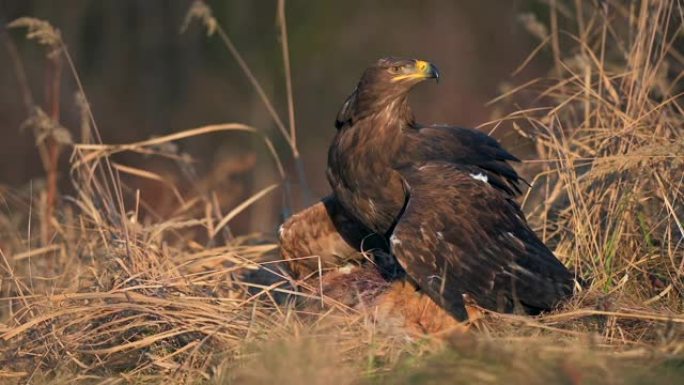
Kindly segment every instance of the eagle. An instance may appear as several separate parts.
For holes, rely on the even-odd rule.
[[[284,256],[298,274],[309,274],[317,269],[334,267],[359,257],[358,251],[372,249],[377,264],[387,276],[411,281],[424,293],[458,320],[468,319],[464,298],[486,309],[503,312],[522,310],[531,314],[551,309],[573,294],[573,276],[545,245],[529,226],[516,200],[524,183],[509,162],[520,162],[493,138],[477,130],[443,125],[426,125],[417,123],[408,102],[408,94],[416,85],[428,79],[439,79],[438,68],[427,61],[407,58],[383,58],[365,70],[355,89],[345,101],[336,118],[335,125],[337,132],[329,149],[327,175],[333,193],[317,204],[291,218],[280,228],[280,239]],[[317,254],[318,260],[300,258]]]

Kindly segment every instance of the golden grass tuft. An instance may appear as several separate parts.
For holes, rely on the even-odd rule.
[[[528,162],[535,175],[531,198],[527,200],[527,210],[546,240],[555,247],[557,255],[574,267],[578,274],[591,282],[591,288],[615,296],[627,294],[645,303],[655,303],[681,314],[684,268],[684,211],[681,203],[684,198],[684,121],[682,117],[682,55],[676,50],[681,44],[681,3],[674,1],[642,1],[637,4],[613,1],[595,7],[579,2],[571,14],[564,14],[566,25],[575,23],[572,30],[557,29],[541,42],[558,56],[549,78],[535,80],[534,85],[517,89],[515,93],[534,92],[532,106],[519,109],[502,120],[512,121],[517,130],[534,142],[539,158]],[[551,7],[551,13],[561,12]]]
[[[227,229],[233,217],[276,187],[270,185],[224,214],[211,191],[180,192],[169,179],[138,166],[116,163],[116,153],[132,152],[165,157],[177,162],[181,176],[192,163],[164,146],[186,138],[236,130],[259,135],[268,148],[283,181],[285,172],[270,140],[256,128],[234,123],[206,126],[135,143],[114,145],[103,144],[66,47],[58,43],[81,90],[78,105],[83,111],[82,143],[73,145],[70,174],[75,194],[62,197],[53,215],[45,215],[43,186],[0,190],[4,210],[0,216],[0,379],[15,382],[50,382],[119,383],[123,382],[214,383],[414,383],[421,382],[492,383],[672,383],[684,376],[683,308],[684,222],[684,117],[681,106],[683,56],[675,48],[682,45],[682,3],[675,0],[610,1],[594,3],[551,1],[549,26],[528,15],[521,18],[541,41],[524,65],[547,52],[553,62],[547,78],[530,81],[497,99],[515,107],[512,113],[491,123],[495,127],[509,125],[533,144],[538,154],[524,165],[534,184],[524,203],[531,221],[561,259],[587,281],[575,299],[557,312],[531,317],[487,313],[466,333],[417,336],[401,328],[381,328],[375,310],[354,306],[320,295],[316,288],[294,292],[287,277],[262,286],[244,277],[258,268],[280,273],[273,261],[277,246],[268,235],[235,236]],[[134,185],[121,182],[123,174],[163,184],[176,197],[177,207],[168,214],[154,213]],[[258,91],[258,83],[206,5],[195,2],[188,20],[199,16],[211,31],[217,31]],[[275,297],[284,294],[326,306],[298,307],[276,303]],[[290,102],[290,131],[280,122],[278,128],[296,153],[292,106]],[[21,19],[24,27],[52,30],[46,22]],[[284,36],[284,2],[278,3]]]

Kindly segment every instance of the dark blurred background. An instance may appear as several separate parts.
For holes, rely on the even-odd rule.
[[[327,147],[334,134],[333,118],[366,66],[382,56],[407,56],[423,58],[437,64],[442,75],[439,86],[424,84],[412,94],[413,105],[418,121],[475,126],[491,119],[494,112],[484,104],[497,95],[505,82],[519,82],[535,73],[534,65],[515,80],[510,75],[538,43],[518,21],[519,15],[539,7],[533,0],[393,1],[326,1],[288,0],[286,6],[299,146],[313,197],[325,195],[329,190],[324,175]],[[249,82],[216,36],[207,38],[205,29],[196,22],[183,35],[179,32],[191,0],[110,0],[0,0],[0,22],[5,23],[23,15],[46,19],[59,29],[74,59],[105,143],[126,143],[213,123],[240,122],[257,127],[272,138],[288,170],[294,170],[288,148]],[[256,191],[278,180],[271,161],[258,140],[246,134],[221,133],[178,142],[179,150],[193,155],[201,183],[218,192],[224,212]],[[261,82],[283,120],[287,121],[286,92],[276,18],[276,0],[208,1],[214,13]],[[31,132],[19,130],[26,114],[8,53],[3,45],[0,56],[0,184],[21,187],[45,177]],[[36,103],[44,102],[45,50],[24,38],[24,30],[13,30],[9,32],[23,60]],[[279,192],[261,201],[240,217],[237,226],[240,231],[272,231],[283,203]],[[160,173],[177,183],[184,193],[193,190],[172,161],[120,154],[116,161]],[[61,94],[61,121],[79,141],[80,112],[74,100],[76,85],[65,70]],[[130,177],[126,182],[142,189],[142,197],[161,210],[173,204],[172,194],[161,184]],[[522,157],[526,156],[515,142],[510,149]],[[506,141],[505,128],[494,135]],[[296,199],[295,210],[305,203]],[[65,166],[70,153],[61,156]]]

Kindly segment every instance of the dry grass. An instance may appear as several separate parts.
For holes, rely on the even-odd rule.
[[[556,254],[575,267],[579,275],[592,281],[591,287],[608,294],[627,293],[636,298],[681,312],[682,277],[684,273],[684,211],[681,203],[684,198],[684,129],[682,118],[682,56],[676,51],[681,45],[681,3],[674,1],[642,1],[638,3],[605,2],[602,7],[584,6],[565,16],[577,22],[576,30],[553,33],[541,41],[554,47],[562,42],[575,48],[560,54],[549,79],[538,79],[535,85],[517,91],[535,91],[534,108],[521,108],[502,120],[509,121],[535,144],[540,159],[529,162],[535,171],[533,197],[527,203],[527,210],[538,225],[545,240],[555,246]]]
[[[235,123],[202,127],[159,138],[123,145],[102,144],[82,88],[79,106],[83,109],[82,143],[73,146],[70,175],[76,193],[62,197],[55,212],[45,215],[46,191],[39,185],[27,190],[3,188],[0,225],[0,381],[61,383],[75,379],[89,383],[151,382],[250,383],[541,383],[673,383],[684,376],[683,308],[684,242],[684,119],[681,104],[683,58],[676,48],[682,45],[682,3],[675,0],[643,0],[639,2],[550,2],[550,27],[531,16],[522,17],[541,44],[523,65],[546,53],[555,59],[548,76],[513,89],[498,100],[514,106],[514,112],[490,124],[511,125],[536,146],[537,156],[525,166],[535,185],[524,201],[527,213],[559,257],[588,282],[573,302],[560,311],[534,318],[488,313],[468,335],[415,338],[400,329],[378,329],[372,313],[350,309],[306,290],[295,293],[286,279],[256,292],[244,273],[274,266],[264,260],[278,251],[269,236],[234,236],[227,228],[234,216],[276,187],[269,186],[225,214],[210,191],[182,194],[167,178],[144,169],[114,162],[115,154],[126,151],[166,157],[178,162],[180,175],[193,165],[165,145],[191,137],[237,130],[259,134],[270,151],[283,180],[286,175],[269,139],[255,128]],[[160,183],[176,195],[177,208],[164,216],[153,212],[135,187],[121,182],[122,173]],[[210,11],[195,5],[192,16],[202,18],[211,32],[218,31],[257,89],[258,83]],[[330,304],[320,312],[275,303],[279,292]],[[296,155],[293,103],[289,103],[290,128],[277,124]],[[51,45],[65,58],[80,87],[75,68],[58,33]],[[278,4],[282,31],[285,36],[283,2]],[[287,45],[283,43],[284,60],[288,62]],[[36,21],[28,27],[48,27]]]

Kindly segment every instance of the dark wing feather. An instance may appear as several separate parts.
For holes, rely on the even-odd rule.
[[[353,110],[355,107],[358,92],[356,88],[351,94],[345,101],[343,105],[339,111],[336,117],[335,126],[338,130],[351,123],[353,116]]]
[[[517,204],[488,183],[474,177],[483,178],[478,168],[438,162],[434,162],[399,170],[406,184],[409,196],[406,206],[391,236],[391,249],[399,263],[427,294],[457,317],[463,319],[464,312],[461,295],[467,292],[480,306],[497,311],[512,311],[518,303],[530,312],[552,308],[572,293],[572,276],[528,226]]]
[[[413,146],[421,152],[419,157],[412,156],[413,161],[419,160],[428,161],[441,161],[464,165],[470,165],[480,167],[487,175],[494,186],[508,194],[515,196],[521,193],[520,184],[525,182],[511,166],[508,162],[519,162],[518,158],[508,152],[493,138],[477,130],[450,126],[430,126],[422,127],[415,131],[407,133],[412,139]]]

